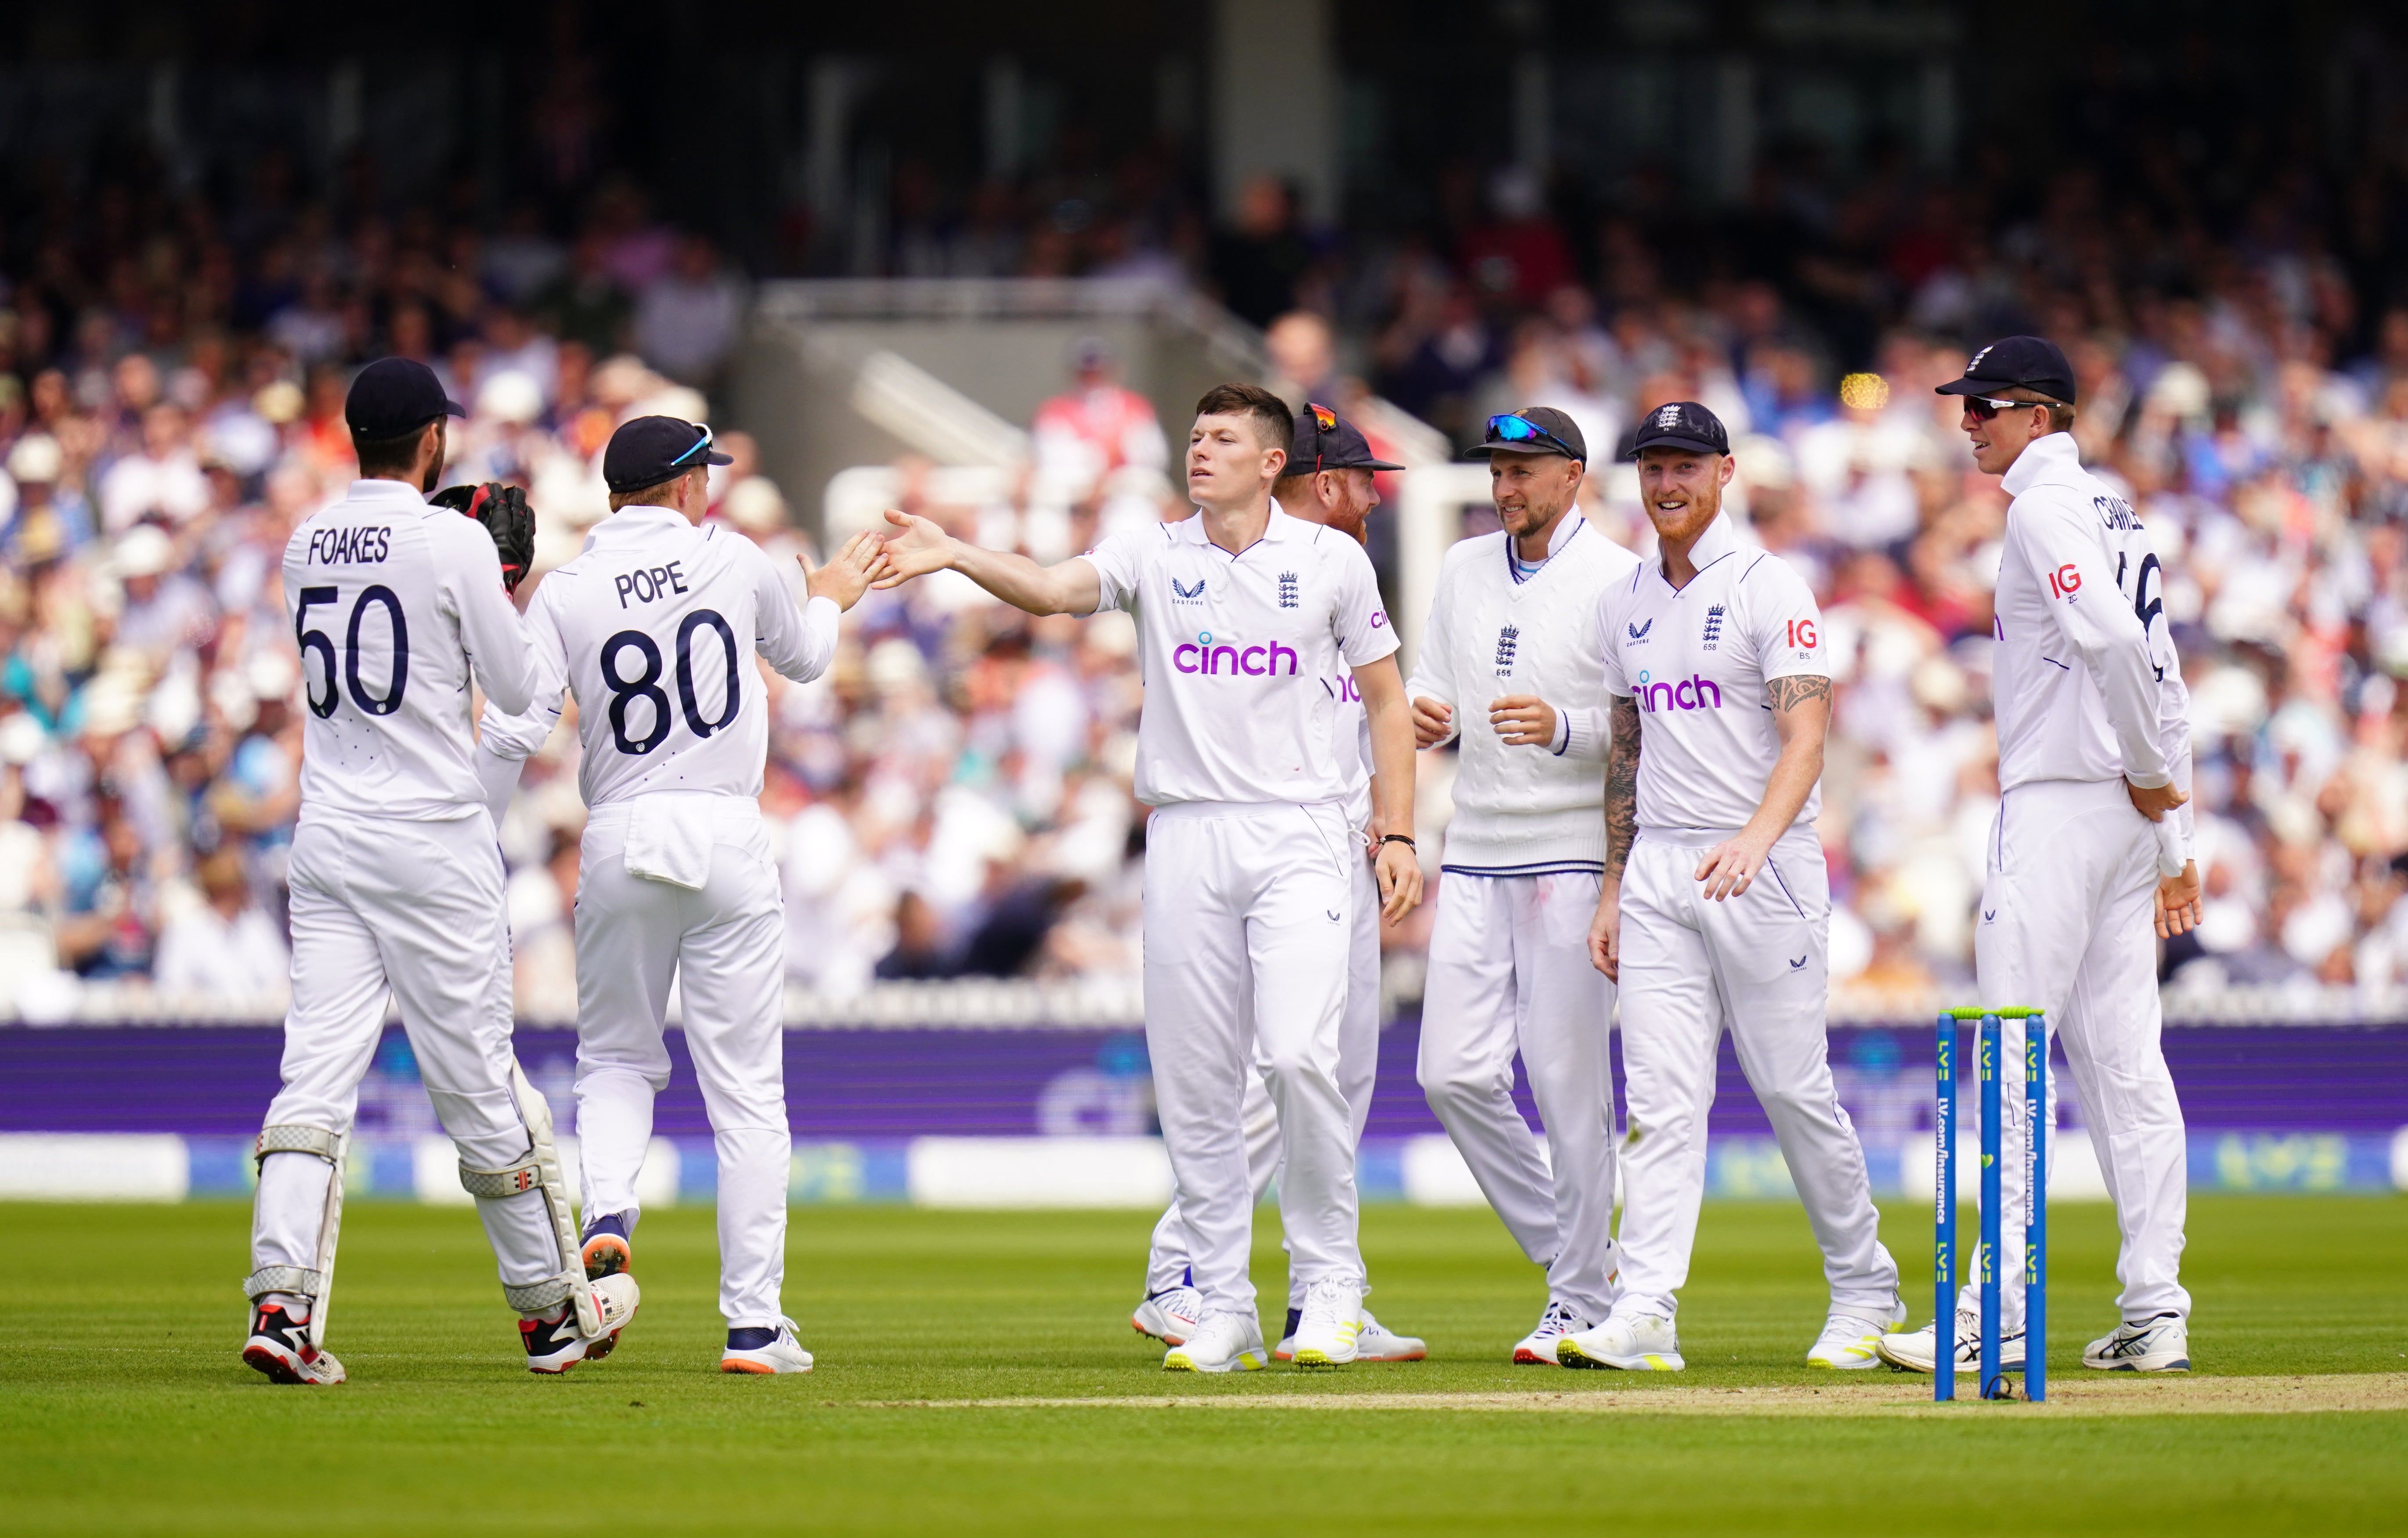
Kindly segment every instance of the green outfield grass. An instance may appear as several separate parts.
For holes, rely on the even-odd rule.
[[[1946,1532],[2375,1531],[2408,1523],[2408,1411],[2076,1416],[2077,1404],[1901,1409],[1928,1395],[1928,1379],[1812,1373],[1797,1364],[1821,1319],[1820,1269],[1796,1205],[1709,1203],[1681,1325],[1689,1373],[1651,1377],[1511,1368],[1500,1360],[1543,1303],[1542,1285],[1487,1213],[1372,1208],[1364,1229],[1382,1318],[1430,1339],[1429,1362],[1207,1379],[1168,1375],[1127,1327],[1150,1214],[955,1215],[893,1208],[796,1210],[787,1300],[821,1365],[810,1376],[770,1380],[718,1375],[711,1213],[696,1207],[653,1213],[638,1236],[644,1309],[613,1360],[544,1381],[526,1373],[473,1214],[365,1202],[348,1210],[332,1342],[352,1379],[335,1390],[278,1389],[238,1364],[248,1213],[236,1203],[164,1207],[0,1205],[0,1531],[170,1533],[881,1531],[978,1532],[1158,1531],[1199,1538],[1251,1531]],[[2132,1387],[2196,1394],[2209,1374],[2352,1374],[2368,1390],[2408,1367],[2408,1200],[2383,1198],[2195,1198],[2186,1267],[2200,1377]],[[1164,1405],[1195,1397],[1535,1391],[1696,1405],[1720,1390],[1821,1387],[1856,1414],[1581,1414],[1399,1406],[1252,1409]],[[2057,1209],[2052,1366],[2068,1388],[2089,1387],[2079,1346],[2113,1324],[2113,1220],[2103,1205]],[[1928,1313],[1928,1218],[1898,1202],[1888,1228],[1919,1323]],[[1025,1398],[1123,1400],[1092,1406],[958,1407],[905,1402]],[[1273,1304],[1284,1281],[1268,1211],[1256,1270]]]

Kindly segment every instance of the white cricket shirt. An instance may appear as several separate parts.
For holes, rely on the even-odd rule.
[[[346,495],[299,524],[289,540],[281,564],[286,605],[299,647],[307,702],[301,777],[302,814],[338,812],[414,820],[464,819],[485,803],[473,762],[471,669],[490,700],[521,710],[533,699],[538,675],[525,630],[504,588],[495,546],[481,525],[451,508],[428,505],[417,491],[399,481],[361,478]]]
[[[1697,574],[1680,590],[1670,586],[1659,560],[1642,563],[1608,591],[1599,606],[1606,692],[1637,700],[1642,730],[1635,817],[1640,829],[1682,833],[1735,831],[1756,815],[1779,756],[1780,743],[1767,694],[1768,679],[1799,675],[1828,676],[1818,606],[1805,580],[1788,564],[1759,547],[1742,542],[1727,515],[1716,518],[1691,552]],[[1819,781],[1795,820],[1811,824],[1819,814]]]
[[[1452,705],[1460,745],[1444,858],[1446,870],[1488,876],[1602,870],[1605,849],[1600,759],[1604,756],[1601,601],[1609,591],[1627,582],[1639,559],[1584,520],[1574,508],[1556,529],[1546,562],[1526,577],[1516,574],[1509,536],[1501,531],[1457,542],[1444,557],[1408,693]],[[1490,703],[1507,695],[1536,695],[1556,709],[1557,747],[1508,746],[1486,719]]]
[[[484,742],[499,758],[523,759],[538,748],[559,717],[564,688],[579,702],[580,790],[591,808],[651,791],[687,791],[755,798],[762,792],[767,744],[767,700],[754,654],[789,679],[806,683],[824,673],[835,654],[839,610],[830,599],[815,598],[798,612],[781,573],[752,541],[718,524],[697,528],[673,508],[634,504],[595,524],[580,555],[544,577],[529,607],[528,623],[543,675],[535,708],[510,718],[487,710]]]
[[[1136,794],[1149,805],[1208,802],[1345,803],[1350,791],[1346,761],[1361,751],[1346,740],[1360,731],[1344,718],[1341,677],[1397,650],[1369,559],[1352,536],[1285,514],[1274,503],[1264,538],[1234,556],[1209,542],[1200,512],[1178,522],[1128,530],[1106,539],[1083,556],[1100,577],[1101,606],[1125,608],[1138,622],[1145,692],[1140,725]]]

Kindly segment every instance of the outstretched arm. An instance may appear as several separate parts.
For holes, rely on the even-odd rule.
[[[1695,875],[1705,885],[1704,895],[1717,901],[1744,893],[1762,866],[1773,844],[1794,824],[1821,775],[1832,693],[1830,678],[1820,675],[1801,674],[1772,677],[1766,687],[1782,748],[1756,813],[1737,836],[1708,850]]]
[[[1607,847],[1598,905],[1588,937],[1592,962],[1607,978],[1618,980],[1619,886],[1635,836],[1636,788],[1641,743],[1640,714],[1635,697],[1612,695],[1610,702],[1612,734],[1605,774],[1604,808]]]
[[[952,537],[931,520],[889,509],[884,516],[889,528],[884,534],[886,574],[872,584],[876,589],[888,590],[917,577],[943,569],[957,570],[1001,601],[1035,615],[1094,613],[1102,602],[1102,584],[1094,564],[1080,557],[1048,567],[1015,553],[990,550]]]

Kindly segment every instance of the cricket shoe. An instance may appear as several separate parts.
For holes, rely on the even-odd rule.
[[[2089,1344],[2084,1354],[2084,1366],[2103,1371],[2157,1373],[2190,1371],[2186,1319],[2174,1313],[2162,1313],[2143,1321],[2121,1323],[2112,1334]]]
[[[639,1303],[639,1288],[633,1277],[622,1272],[589,1283],[600,1318],[600,1331],[591,1338],[580,1334],[575,1308],[564,1303],[556,1318],[522,1317],[520,1326],[531,1373],[562,1374],[581,1360],[599,1360],[614,1350],[619,1333],[632,1318]]]
[[[1555,1346],[1557,1360],[1563,1366],[1576,1368],[1608,1368],[1628,1371],[1683,1372],[1684,1368],[1672,1318],[1656,1315],[1613,1316],[1599,1326],[1559,1337]]]
[[[800,1346],[792,1319],[781,1318],[779,1328],[752,1327],[731,1329],[727,1335],[727,1345],[720,1365],[723,1373],[765,1375],[810,1373],[815,1362],[811,1354]]]
[[[1937,1349],[1936,1326],[1927,1326],[1917,1331],[1883,1333],[1872,1343],[1880,1360],[1899,1371],[1933,1374]],[[1959,1309],[1955,1316],[1954,1373],[1978,1375],[1980,1369],[1980,1317],[1977,1310]],[[2019,1331],[2001,1337],[2000,1344],[2000,1367],[2002,1372],[2024,1372],[2026,1352],[2025,1334]]]
[[[1416,1361],[1427,1359],[1426,1344],[1422,1338],[1398,1334],[1378,1321],[1367,1308],[1360,1312],[1360,1329],[1357,1334],[1355,1362],[1389,1362]],[[1274,1361],[1294,1361],[1295,1338],[1301,1317],[1301,1309],[1290,1307],[1283,1338],[1271,1352]]]
[[[270,1303],[255,1309],[250,1336],[241,1354],[245,1363],[278,1383],[293,1385],[331,1385],[345,1382],[346,1371],[337,1360],[311,1344],[308,1320],[294,1320],[281,1305]]]
[[[1129,1321],[1136,1332],[1163,1341],[1168,1346],[1178,1346],[1194,1334],[1205,1311],[1201,1293],[1192,1286],[1182,1284],[1148,1295],[1132,1314]]]
[[[624,1214],[607,1214],[593,1219],[587,1225],[580,1253],[584,1273],[589,1280],[597,1280],[606,1275],[630,1272],[632,1263],[631,1237]]]
[[[1393,1362],[1424,1360],[1427,1355],[1426,1343],[1421,1338],[1397,1333],[1379,1322],[1368,1309],[1360,1309],[1355,1359],[1359,1362]]]
[[[1838,1370],[1868,1370],[1882,1364],[1877,1349],[1878,1341],[1904,1323],[1908,1313],[1901,1300],[1894,1296],[1891,1306],[1878,1318],[1849,1310],[1834,1309],[1828,1316],[1821,1332],[1807,1354],[1806,1362],[1810,1367]]]
[[[1313,1282],[1307,1289],[1294,1335],[1294,1363],[1300,1368],[1331,1367],[1348,1364],[1357,1360],[1362,1325],[1363,1285],[1358,1277],[1326,1276]]]
[[[1516,1365],[1560,1365],[1556,1353],[1557,1344],[1562,1338],[1590,1329],[1591,1325],[1573,1306],[1559,1300],[1551,1299],[1545,1307],[1536,1327],[1514,1346],[1512,1360]]]
[[[1215,1311],[1204,1314],[1188,1338],[1167,1352],[1163,1361],[1164,1371],[1216,1374],[1256,1371],[1266,1366],[1266,1355],[1258,1322],[1249,1314]]]

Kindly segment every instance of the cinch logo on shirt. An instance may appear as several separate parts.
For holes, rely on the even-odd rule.
[[[1678,682],[1651,682],[1650,675],[1642,672],[1639,676],[1638,697],[1642,709],[1651,713],[1662,710],[1679,709],[1684,711],[1722,707],[1723,698],[1717,684],[1698,675]],[[1713,696],[1710,704],[1706,698],[1710,691]]]
[[[1279,642],[1238,648],[1227,644],[1213,645],[1209,632],[1198,634],[1197,642],[1181,644],[1173,652],[1174,669],[1189,675],[1270,676],[1279,674],[1278,662],[1283,658],[1287,662],[1286,676],[1297,675],[1298,653]]]

